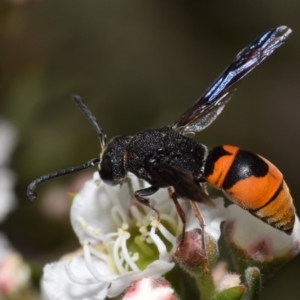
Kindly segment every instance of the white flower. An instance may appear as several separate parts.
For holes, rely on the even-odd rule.
[[[9,163],[11,155],[16,143],[16,132],[12,125],[6,121],[0,119],[0,199],[1,203],[0,208],[0,223],[4,220],[6,216],[16,205],[16,199],[14,191],[15,175],[7,166]],[[29,282],[30,276],[30,272],[29,268],[18,253],[12,250],[6,238],[0,233],[0,298],[9,296],[25,286]]]
[[[13,189],[15,182],[15,174],[11,170],[7,168],[10,158],[11,154],[16,143],[16,133],[14,128],[7,122],[0,119],[0,197],[1,201],[0,210],[0,222],[4,220],[7,214],[15,207],[16,203],[15,195]]]
[[[225,225],[225,231],[227,240],[243,251],[253,260],[259,262],[268,262],[278,258],[285,258],[289,259],[292,258],[298,254],[300,250],[300,226],[298,217],[296,216],[294,228],[292,234],[288,235],[280,230],[276,229],[253,216],[248,212],[234,204],[228,207],[229,213],[229,217]]]
[[[174,263],[169,261],[170,255],[176,246],[176,238],[181,232],[182,226],[172,201],[168,197],[167,190],[162,190],[151,197],[151,201],[161,213],[161,224],[157,222],[155,214],[134,199],[133,192],[142,188],[144,183],[133,176],[121,186],[112,187],[103,183],[96,172],[93,180],[88,181],[81,192],[74,199],[71,210],[71,223],[83,247],[82,253],[77,253],[68,259],[48,265],[44,268],[43,286],[44,290],[50,299],[74,299],[75,295],[81,299],[103,299],[107,296],[112,297],[119,295],[131,282],[147,277],[158,276],[167,272],[173,268]]]
[[[150,197],[152,203],[160,213],[161,223],[157,221],[156,214],[143,205],[139,204],[134,196],[134,192],[150,185],[130,174],[127,181],[121,186],[112,187],[103,183],[96,172],[93,179],[87,182],[81,192],[77,194],[73,201],[71,209],[71,222],[74,230],[82,246],[82,250],[58,262],[47,265],[44,269],[43,288],[50,300],[61,299],[67,300],[76,298],[85,299],[102,299],[119,295],[133,282],[146,277],[157,277],[167,272],[173,268],[174,264],[171,260],[177,245],[177,237],[181,234],[182,224],[174,204],[170,198],[167,189],[161,189]],[[206,230],[212,233],[215,239],[219,239],[220,223],[224,218],[224,210],[221,200],[216,200],[216,207],[211,210],[221,213],[207,213],[207,207],[201,207],[202,214],[207,217],[206,222]],[[187,201],[180,201],[181,205],[187,216],[189,230],[200,226],[190,209]]]

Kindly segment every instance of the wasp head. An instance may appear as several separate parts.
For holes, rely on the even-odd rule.
[[[124,165],[124,156],[126,148],[132,137],[126,136],[117,136],[110,141],[106,146],[101,158],[100,167],[99,171],[101,179],[107,184],[114,185],[121,184],[127,176],[127,172]]]

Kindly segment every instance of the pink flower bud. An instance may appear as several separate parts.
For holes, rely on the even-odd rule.
[[[205,235],[205,249],[202,240],[202,233],[200,229],[194,229],[194,230],[186,232],[184,241],[176,251],[174,255],[174,258],[180,265],[183,268],[188,272],[195,276],[207,272],[207,269],[212,267],[214,265],[219,253],[218,252],[218,247],[216,242],[207,232]]]
[[[30,276],[30,272],[29,267],[25,264],[20,256],[15,252],[9,252],[2,260],[0,266],[0,298],[10,295],[17,292],[21,289],[25,287],[29,282]]]
[[[148,300],[175,300],[180,299],[176,295],[174,291],[167,280],[161,277],[147,277],[149,278],[144,278],[138,281],[133,282],[126,290],[124,295],[123,300],[141,300],[139,299]]]

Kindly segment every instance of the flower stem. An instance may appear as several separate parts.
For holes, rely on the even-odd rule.
[[[212,298],[212,297],[215,293],[215,288],[212,276],[208,273],[209,274],[203,274],[195,278],[198,287],[199,293],[200,291],[201,300],[208,300]]]

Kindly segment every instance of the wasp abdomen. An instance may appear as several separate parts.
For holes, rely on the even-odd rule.
[[[226,196],[231,200],[257,217],[274,227],[288,233],[292,231],[294,225],[295,211],[289,190],[283,179],[282,173],[270,162],[264,158],[251,152],[245,151],[233,146],[224,145],[213,148],[209,153],[206,163],[204,173],[205,179],[208,183],[217,188],[222,189]]]

